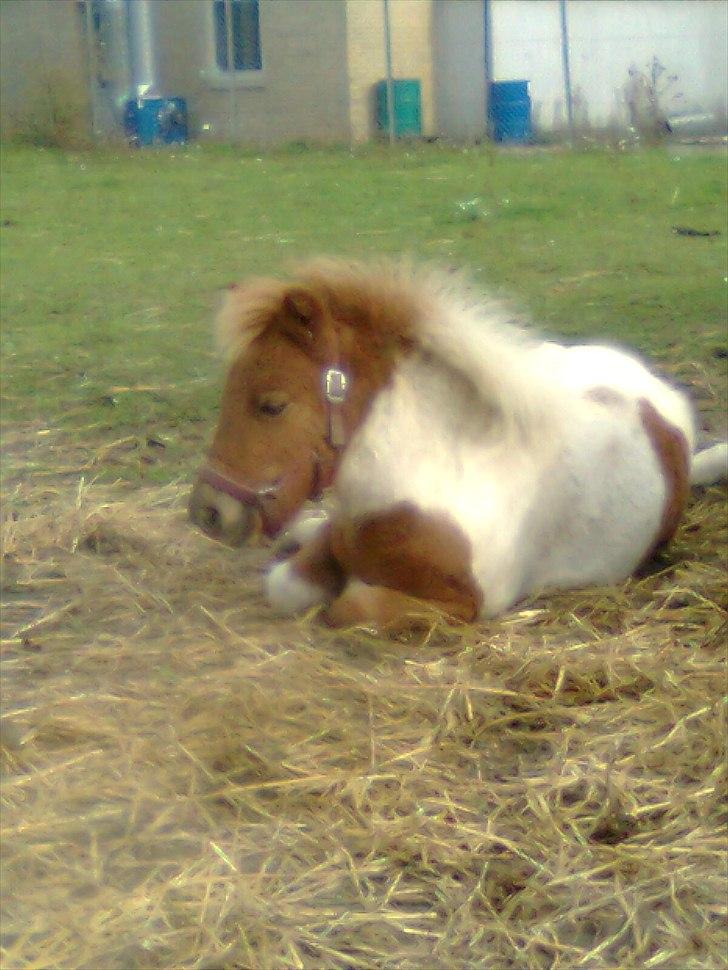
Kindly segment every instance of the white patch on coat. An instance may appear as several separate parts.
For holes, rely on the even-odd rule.
[[[297,516],[281,538],[281,544],[301,546],[308,542],[312,541],[329,521],[329,513],[322,509],[314,511],[308,510],[304,513]]]
[[[539,590],[618,582],[638,567],[658,533],[667,494],[661,463],[641,420],[639,399],[647,399],[667,422],[683,433],[691,450],[695,440],[693,414],[685,396],[649,372],[637,358],[611,347],[583,346],[569,348],[536,340],[511,325],[499,303],[468,304],[445,288],[423,294],[418,350],[402,360],[385,389],[379,394],[346,451],[334,487],[341,511],[347,518],[368,515],[410,501],[425,512],[449,515],[465,533],[473,549],[473,574],[483,594],[483,614],[496,615]],[[590,400],[588,392],[601,387],[617,393]]]

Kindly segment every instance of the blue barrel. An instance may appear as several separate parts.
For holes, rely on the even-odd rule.
[[[421,105],[421,87],[419,79],[397,79],[392,81],[394,109],[394,128],[396,137],[419,137],[422,132]],[[377,125],[380,130],[386,132],[388,128],[388,92],[386,79],[376,84],[376,107]]]
[[[495,141],[523,143],[532,140],[531,101],[528,91],[528,81],[524,80],[491,82],[489,86],[488,117],[490,135]]]
[[[146,98],[129,100],[126,104],[124,115],[124,126],[126,135],[132,143],[138,146],[185,143],[188,138],[188,120],[186,100],[180,97],[170,98]]]

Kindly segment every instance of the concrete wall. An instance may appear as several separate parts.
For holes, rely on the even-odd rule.
[[[485,24],[483,0],[435,0],[433,15],[434,96],[437,134],[448,138],[471,139],[485,136],[486,130]]]
[[[62,125],[69,139],[88,135],[90,128],[90,115],[86,58],[81,27],[82,19],[75,0],[1,0],[0,5],[0,131],[4,137],[19,133],[32,134],[41,141],[43,131],[50,135]]]
[[[567,0],[571,73],[577,122],[597,127],[615,124],[623,126],[628,119],[623,95],[631,65],[645,72],[655,56],[666,67],[666,75],[677,74],[679,80],[666,89],[660,102],[669,116],[677,112],[710,113],[717,128],[725,126],[728,73],[726,53],[728,46],[728,5],[722,0]],[[559,11],[558,0],[491,0],[494,80],[529,79],[536,123],[545,129],[558,128],[565,123]]]
[[[236,77],[222,75],[215,66],[212,5],[204,0],[155,0],[154,9],[160,82],[165,94],[187,97],[192,113],[193,131],[203,137],[263,145],[302,140],[348,142],[350,137],[346,51],[346,5],[344,0],[260,0],[260,33],[263,70]]]
[[[347,34],[349,94],[352,140],[361,142],[377,134],[375,119],[374,85],[386,77],[383,0],[347,0],[346,30]],[[417,78],[421,83],[423,134],[429,135],[434,133],[434,108],[432,42],[432,0],[389,0],[393,76],[398,79]],[[341,0],[329,0],[334,6]]]

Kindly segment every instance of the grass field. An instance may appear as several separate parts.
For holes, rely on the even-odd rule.
[[[676,146],[644,153],[500,152],[430,146],[360,152],[293,150],[259,156],[223,148],[112,155],[5,148],[2,226],[3,641],[2,963],[4,968],[407,968],[720,968],[726,965],[725,489],[697,495],[674,545],[652,574],[619,587],[541,598],[500,621],[461,629],[438,624],[424,637],[385,642],[365,630],[331,634],[309,618],[296,623],[274,620],[258,593],[265,550],[237,552],[214,546],[186,525],[187,487],[213,424],[221,373],[210,344],[211,320],[221,287],[250,273],[275,272],[307,255],[404,253],[469,268],[477,281],[515,297],[547,333],[613,339],[637,347],[692,391],[707,436],[726,432],[726,153]],[[678,235],[675,226],[719,235]]]
[[[210,314],[223,285],[251,273],[275,271],[302,256],[324,252],[336,254],[408,253],[471,268],[476,278],[519,299],[545,330],[566,334],[611,335],[677,366],[689,361],[708,366],[711,376],[722,374],[711,355],[725,343],[726,233],[714,238],[677,236],[674,225],[712,231],[725,229],[725,162],[721,154],[688,154],[688,148],[644,154],[497,154],[480,149],[456,151],[432,147],[396,153],[303,152],[261,157],[193,148],[172,154],[74,155],[6,148],[2,264],[4,421],[37,423],[90,445],[132,435],[161,435],[168,446],[165,463],[146,470],[154,479],[167,480],[185,468],[189,433],[210,420],[218,393],[210,337]],[[111,478],[117,471],[101,462],[97,471]]]

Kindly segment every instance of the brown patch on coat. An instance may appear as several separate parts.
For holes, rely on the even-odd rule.
[[[390,631],[420,625],[443,613],[457,621],[472,622],[480,611],[482,596],[472,574],[472,559],[470,542],[459,527],[446,515],[423,512],[410,503],[402,503],[392,509],[351,521],[329,523],[291,558],[291,565],[299,577],[326,590],[332,601],[322,617],[329,625],[338,627],[369,623]]]
[[[331,545],[331,523],[326,523],[311,540],[307,542],[290,558],[289,563],[298,576],[326,591],[330,599],[334,599],[341,593],[345,584],[345,576],[341,566],[333,556]]]
[[[639,399],[639,411],[642,424],[659,460],[666,487],[666,497],[659,528],[651,548],[646,558],[648,559],[672,538],[676,531],[690,493],[690,455],[687,441],[683,433],[665,420],[647,399]]]
[[[340,628],[362,625],[374,626],[378,631],[394,634],[430,628],[445,611],[434,603],[425,601],[393,589],[368,584],[355,580],[348,583],[344,591],[322,612],[322,619],[329,627]],[[462,619],[450,611],[449,615],[456,619]]]
[[[387,511],[349,522],[334,524],[331,537],[332,553],[347,575],[359,579],[373,587],[382,587],[421,601],[420,606],[430,604],[459,620],[472,621],[477,617],[482,603],[482,594],[472,574],[472,549],[469,541],[460,528],[447,515],[424,512],[406,501]]]

